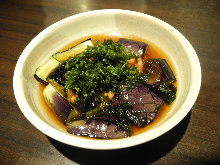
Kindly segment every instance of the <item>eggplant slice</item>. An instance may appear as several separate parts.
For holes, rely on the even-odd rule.
[[[160,82],[172,83],[176,81],[176,79],[171,69],[167,63],[165,59],[151,58],[149,59],[147,59],[144,63],[143,71],[144,73],[149,75],[147,83],[149,85],[154,85]]]
[[[48,84],[47,80],[46,80],[49,74],[55,70],[60,64],[61,63],[54,58],[52,56],[46,63],[38,67],[35,72],[34,76],[37,81],[43,84]]]
[[[66,72],[65,68],[65,64],[63,63],[61,64],[52,72],[48,75],[47,80],[50,79],[54,80],[55,81],[60,85],[64,86],[65,78],[65,72]]]
[[[142,42],[132,40],[121,38],[122,39],[118,39],[120,40],[116,42],[119,44],[122,44],[127,52],[133,54],[134,54],[138,57],[143,57],[147,48],[148,45]]]
[[[112,102],[113,105],[122,104],[127,102],[133,104],[132,110],[133,110],[137,117],[141,119],[141,121],[139,125],[138,126],[142,127],[149,123],[153,121],[157,114],[163,102],[162,98],[161,98],[151,91],[150,91],[148,87],[139,84],[127,91],[122,91],[118,98],[114,99]]]
[[[104,120],[96,120],[92,119],[94,120],[77,120],[73,122],[67,126],[67,131],[71,134],[82,136],[85,136],[93,138],[106,139],[115,139],[128,137],[128,136],[127,132],[123,130],[115,124]]]
[[[94,46],[94,44],[91,39],[87,39],[89,40],[84,41],[77,45],[67,50],[60,52],[58,52],[52,55],[52,57],[61,62],[62,62],[72,57],[73,57],[78,54],[82,52],[89,46]]]
[[[50,84],[50,83],[44,88],[43,95],[48,105],[54,112],[63,123],[65,123],[65,121],[67,118],[69,114],[72,110],[73,108],[64,97],[60,95],[53,85]]]

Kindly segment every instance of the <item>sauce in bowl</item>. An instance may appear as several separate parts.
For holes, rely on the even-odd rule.
[[[161,50],[150,42],[141,40],[141,39],[129,36],[123,36],[123,38],[130,39],[147,43],[148,46],[146,51],[143,57],[143,60],[146,60],[150,58],[158,58],[165,59],[168,64],[175,75],[175,70],[173,67],[171,62]],[[54,112],[48,105],[45,100],[43,95],[43,91],[45,87],[45,85],[39,83],[38,86],[39,99],[42,107],[50,120],[62,129],[66,131],[66,126],[57,116]],[[160,108],[158,115],[155,117],[154,121],[149,123],[144,127],[139,127],[132,125],[131,130],[131,132],[132,136],[148,130],[149,129],[161,119],[169,110],[172,105],[173,104],[166,104],[164,103]],[[98,41],[102,42],[107,39],[110,39],[114,41],[114,42],[118,41],[121,36],[113,35],[96,35],[88,37],[87,37],[73,42],[61,49],[60,51],[64,51],[84,41],[89,38],[93,41]],[[177,82],[175,82],[174,85],[177,86]],[[80,52],[81,51],[77,52],[76,53],[76,54]]]

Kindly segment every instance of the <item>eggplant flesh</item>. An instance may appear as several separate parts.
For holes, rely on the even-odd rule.
[[[139,123],[141,124],[137,125],[142,127],[149,123],[153,121],[159,111],[160,108],[163,103],[163,102],[162,98],[161,98],[151,91],[150,90],[149,88],[140,84],[139,84],[127,91],[122,91],[119,96],[119,97],[113,100],[111,104],[115,105],[125,103],[127,102],[133,104],[132,110],[140,120]]]
[[[138,57],[143,57],[147,48],[148,45],[142,42],[132,40],[128,39],[127,39],[122,38],[117,41],[118,44],[122,44],[127,52],[133,54],[134,54]]]
[[[154,85],[160,82],[172,83],[176,81],[176,79],[171,69],[165,59],[153,58],[149,58],[151,59],[147,59],[144,63],[143,71],[144,73],[149,75],[147,83],[149,85]]]
[[[36,80],[43,84],[48,84],[46,79],[50,73],[60,65],[60,62],[55,59],[56,58],[51,57],[46,63],[38,67],[35,72],[34,76]]]
[[[108,121],[102,120],[97,120],[91,119],[93,120],[77,120],[73,122],[67,126],[67,131],[71,134],[75,135],[91,137],[91,138],[108,139],[113,139],[124,138],[128,137],[128,136],[127,132],[123,130],[115,124]]]
[[[87,47],[88,46],[94,46],[94,44],[91,39],[87,39],[89,40],[84,41],[77,45],[67,50],[60,52],[58,52],[53,55],[52,56],[52,57],[61,62],[62,62],[68,59],[73,57],[78,54],[84,51]]]
[[[67,100],[58,93],[54,86],[49,83],[44,89],[43,94],[44,97],[46,102],[48,105],[54,112],[63,123],[65,123],[65,121],[67,118],[70,112],[72,111],[73,107],[69,104]]]

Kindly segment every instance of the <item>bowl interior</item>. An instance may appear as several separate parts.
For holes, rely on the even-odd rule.
[[[86,148],[97,149],[110,149],[121,148],[135,145],[154,139],[167,131],[173,127],[188,113],[196,99],[198,94],[201,81],[200,65],[198,59],[194,50],[188,41],[175,29],[161,20],[145,14],[130,11],[120,10],[100,10],[80,14],[67,18],[56,23],[46,29],[33,39],[25,49],[19,59],[14,74],[14,90],[16,99],[20,108],[29,121],[42,132],[55,139],[70,145]],[[171,61],[176,73],[176,77],[178,82],[178,90],[176,100],[167,114],[155,125],[150,130],[126,139],[108,140],[109,141],[83,138],[70,135],[49,119],[46,115],[40,104],[38,97],[37,83],[33,76],[37,67],[42,64],[55,52],[72,42],[88,36],[94,35],[97,34],[116,34],[120,35],[127,34],[144,40],[149,41],[161,49]]]

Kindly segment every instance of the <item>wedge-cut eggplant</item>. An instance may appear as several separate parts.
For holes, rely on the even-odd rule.
[[[87,40],[83,42],[65,51],[55,53],[52,57],[61,62],[66,60],[70,58],[70,57],[74,57],[75,55],[80,53],[86,49],[88,45],[89,46],[94,46],[93,42],[91,40]]]
[[[65,74],[66,70],[65,69],[65,64],[63,63],[61,64],[51,72],[48,76],[47,81],[49,80],[53,80],[57,82],[59,85],[64,86],[65,78]]]
[[[138,120],[138,125],[137,123],[133,123],[140,127],[144,126],[148,123],[152,121],[153,121],[161,106],[163,102],[163,100],[154,93],[151,91],[146,87],[142,85],[137,85],[131,89],[127,91],[122,91],[117,99],[113,100],[112,103],[113,105],[122,104],[127,102],[133,104],[133,105],[132,109],[134,114],[137,116]]]
[[[49,83],[44,89],[43,94],[44,97],[49,107],[51,107],[51,108],[63,123],[65,123],[65,121],[67,118],[69,114],[72,110],[73,108],[64,97],[60,95],[53,85]]]
[[[117,40],[117,43],[122,44],[125,48],[128,53],[134,54],[138,57],[143,57],[147,48],[147,44],[146,44],[142,42],[132,40],[121,38],[121,40],[120,38],[118,42]]]
[[[154,85],[160,82],[172,83],[176,81],[176,79],[171,69],[167,63],[165,59],[151,58],[147,60],[146,60],[144,64],[143,71],[146,75],[147,73],[149,77],[148,78],[147,84],[150,85]]]
[[[124,138],[129,136],[127,132],[123,130],[115,124],[104,120],[76,120],[67,126],[67,131],[72,134],[81,136],[85,136],[93,138],[106,139],[113,139]]]
[[[60,62],[55,59],[52,56],[47,62],[36,69],[34,77],[37,78],[35,79],[42,83],[43,82],[45,84],[47,84],[47,80],[46,79],[50,73],[54,71],[60,64]]]

